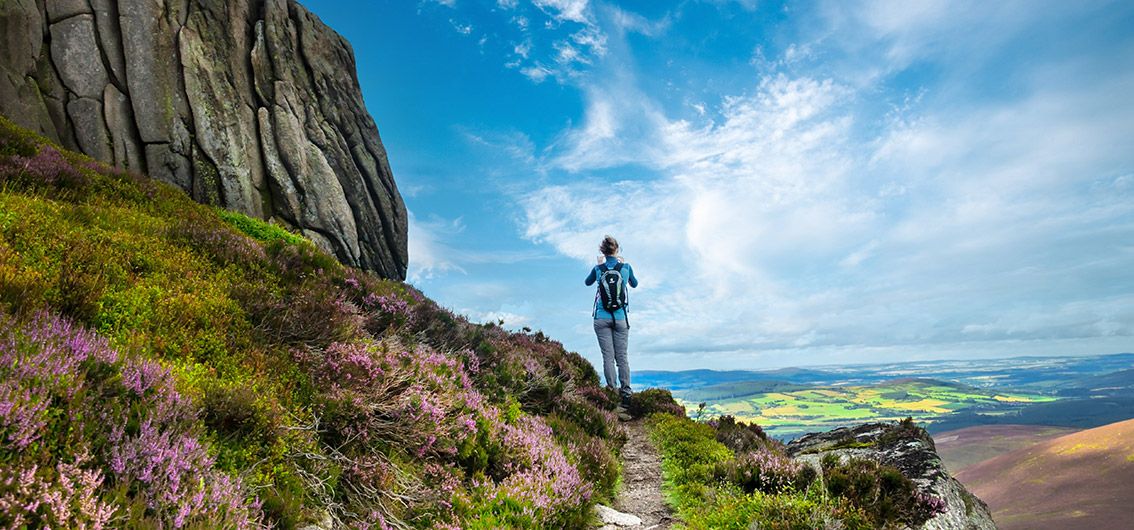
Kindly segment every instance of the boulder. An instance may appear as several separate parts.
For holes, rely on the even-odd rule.
[[[787,449],[789,455],[821,471],[820,462],[825,455],[832,454],[844,460],[852,458],[868,459],[897,468],[917,485],[920,492],[941,499],[945,504],[945,509],[915,530],[995,530],[996,526],[987,505],[969,491],[946,471],[937,453],[932,438],[922,429],[908,424],[896,423],[869,423],[854,427],[837,429],[829,432],[808,434],[789,443]]]

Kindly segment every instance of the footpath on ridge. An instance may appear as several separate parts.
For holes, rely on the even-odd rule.
[[[600,530],[614,530],[624,528],[638,530],[668,530],[675,521],[672,512],[665,503],[662,491],[662,481],[661,458],[650,439],[643,419],[623,424],[628,434],[628,440],[622,450],[623,470],[623,483],[614,507],[618,511],[641,519],[639,524],[617,524],[615,516],[610,518]]]

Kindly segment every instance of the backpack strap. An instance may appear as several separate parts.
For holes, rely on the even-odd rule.
[[[622,278],[623,286],[619,286],[624,290],[626,283],[626,278],[621,276],[621,271],[623,267],[624,263],[620,261],[613,268],[613,270],[619,273]],[[625,304],[621,309],[623,310],[626,317],[627,329],[629,329],[628,304]],[[612,322],[614,319],[614,315],[612,312]]]

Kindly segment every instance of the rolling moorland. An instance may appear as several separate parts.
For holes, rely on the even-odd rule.
[[[440,307],[409,285],[343,265],[300,235],[256,219],[194,202],[182,190],[67,150],[0,117],[0,526],[19,528],[359,528],[519,529],[584,528],[596,524],[592,508],[618,496],[625,431],[612,412],[617,401],[586,360],[540,333],[510,333],[494,325],[476,325]],[[666,498],[681,528],[792,529],[993,528],[985,507],[939,467],[926,432],[910,423],[865,426],[868,440],[834,432],[829,453],[819,446],[804,451],[816,464],[805,464],[758,427],[727,421],[694,423],[664,389],[637,392],[630,413],[645,422],[661,456]],[[912,461],[901,449],[910,444],[923,448]]]
[[[639,377],[639,381],[670,387],[692,416],[713,417],[729,415],[758,423],[771,435],[788,441],[809,432],[909,415],[933,434],[935,448],[945,468],[987,505],[1000,529],[1069,528],[1130,529],[1129,510],[1134,473],[1134,393],[1134,355],[1118,354],[1105,356],[1007,359],[987,362],[947,361],[778,370],[762,372],[730,371],[651,372]]]
[[[955,474],[963,471],[973,465],[1019,449],[1024,449],[1043,442],[1080,431],[1074,428],[1037,425],[982,425],[934,434],[934,439],[938,454],[949,471]]]
[[[972,491],[988,503],[1001,530],[1020,530],[1038,528],[1089,528],[1097,530],[1120,530],[1131,528],[1130,508],[1134,498],[1134,420],[1129,420],[1058,437],[1024,447],[964,468],[956,476]]]
[[[1126,354],[1081,357],[1021,358],[985,361],[934,361],[878,365],[836,366],[766,371],[732,371],[642,372],[636,375],[636,383],[670,389],[691,416],[706,418],[728,415],[760,424],[770,434],[785,441],[806,433],[871,421],[912,417],[934,434],[978,425],[1011,424],[1059,426],[1080,429],[1100,426],[1134,417],[1134,355]]]

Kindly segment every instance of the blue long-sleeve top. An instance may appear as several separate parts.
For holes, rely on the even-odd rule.
[[[593,314],[594,319],[606,319],[627,320],[626,309],[619,309],[615,311],[613,315],[602,307],[601,301],[596,290]],[[633,270],[629,263],[624,263],[620,271],[623,279],[623,289],[625,289],[627,284],[635,289],[638,285],[638,281],[634,274]],[[585,281],[585,285],[590,286],[594,284],[601,274],[600,267],[596,265],[590,272]],[[619,262],[618,258],[607,255],[605,265],[609,269],[613,269]],[[626,304],[629,305],[629,299]]]

